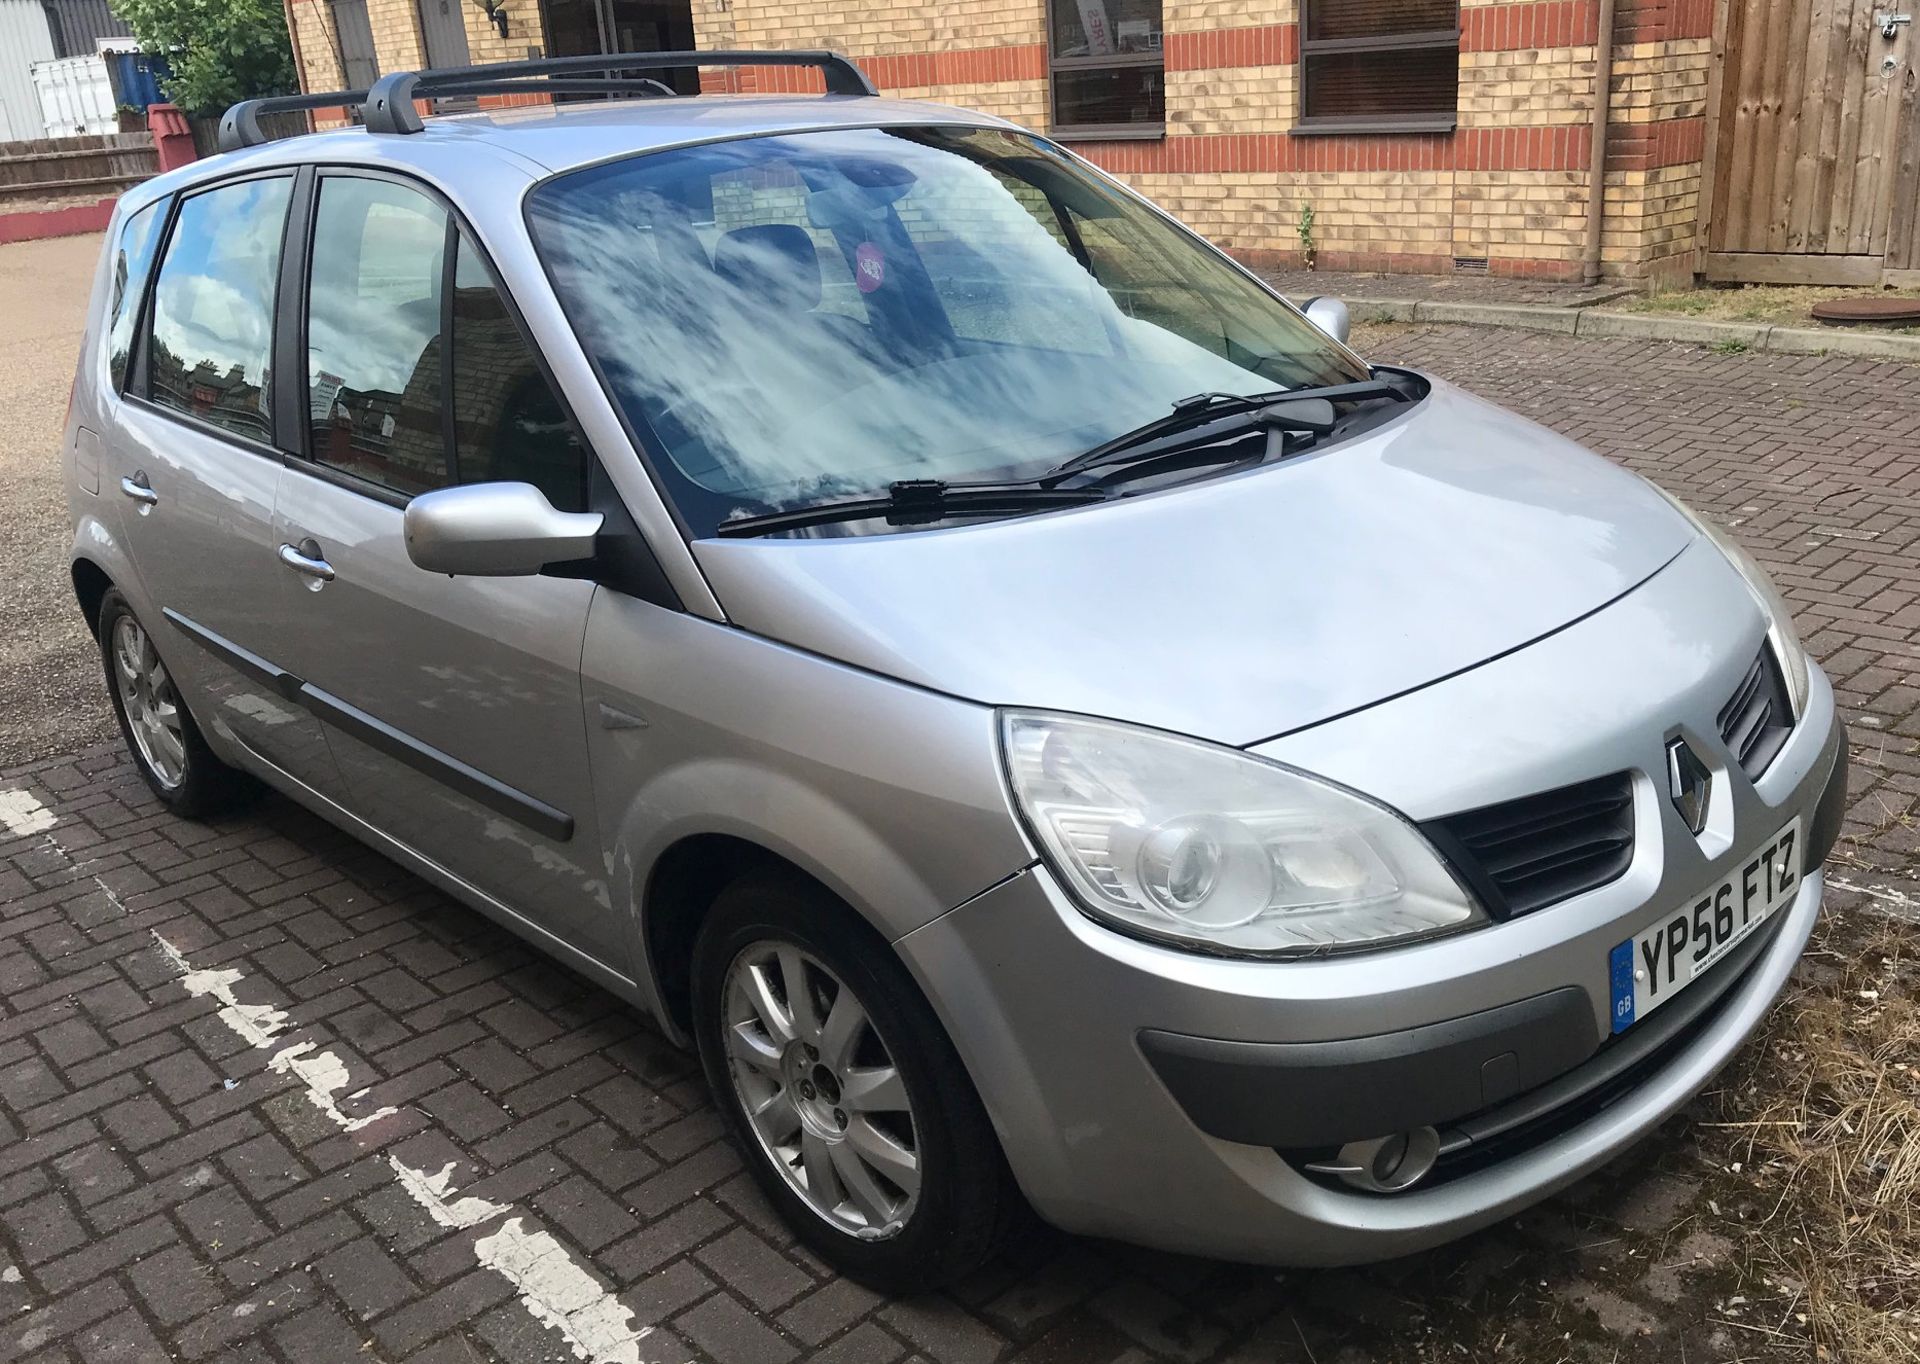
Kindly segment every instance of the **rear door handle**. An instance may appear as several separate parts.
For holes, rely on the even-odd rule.
[[[311,586],[317,587],[320,583],[333,581],[336,575],[332,566],[326,561],[318,544],[311,537],[301,540],[298,546],[283,543],[278,549],[278,558],[283,564],[304,575],[316,580]]]
[[[144,472],[136,471],[133,475],[120,479],[120,491],[126,496],[136,501],[150,506],[157,503],[159,499],[158,495],[151,487]]]

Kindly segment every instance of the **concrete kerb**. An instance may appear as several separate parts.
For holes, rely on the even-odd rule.
[[[1694,318],[1615,312],[1597,308],[1523,304],[1480,304],[1408,299],[1358,298],[1347,301],[1356,322],[1427,323],[1500,327],[1594,338],[1631,338],[1792,354],[1832,354],[1852,357],[1920,362],[1920,336],[1869,331],[1787,327],[1769,323],[1725,322]]]

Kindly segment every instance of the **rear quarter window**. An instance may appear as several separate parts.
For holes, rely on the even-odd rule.
[[[109,367],[115,392],[124,388],[139,308],[150,275],[167,201],[162,200],[138,210],[126,220],[114,249],[106,331]]]

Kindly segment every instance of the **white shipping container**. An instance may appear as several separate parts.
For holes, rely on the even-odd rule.
[[[42,121],[49,137],[111,133],[117,131],[118,123],[112,84],[105,61],[97,54],[36,62],[32,67],[32,79],[38,95]]]

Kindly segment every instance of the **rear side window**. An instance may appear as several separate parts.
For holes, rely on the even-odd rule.
[[[271,360],[275,289],[291,187],[289,178],[270,178],[223,185],[184,200],[156,281],[148,372],[150,401],[264,444],[271,437]]]
[[[443,296],[448,220],[445,211],[424,195],[388,181],[331,176],[321,179],[310,270],[307,357],[311,452],[314,459],[407,495],[442,487],[451,481],[443,417]]]
[[[108,322],[108,344],[109,364],[114,390],[124,389],[140,300],[145,289],[158,243],[159,227],[163,219],[164,200],[149,205],[135,213],[125,223],[115,250]]]
[[[462,236],[459,247],[453,306],[453,411],[460,482],[523,481],[539,487],[552,505],[561,510],[584,510],[587,456],[477,251]]]

